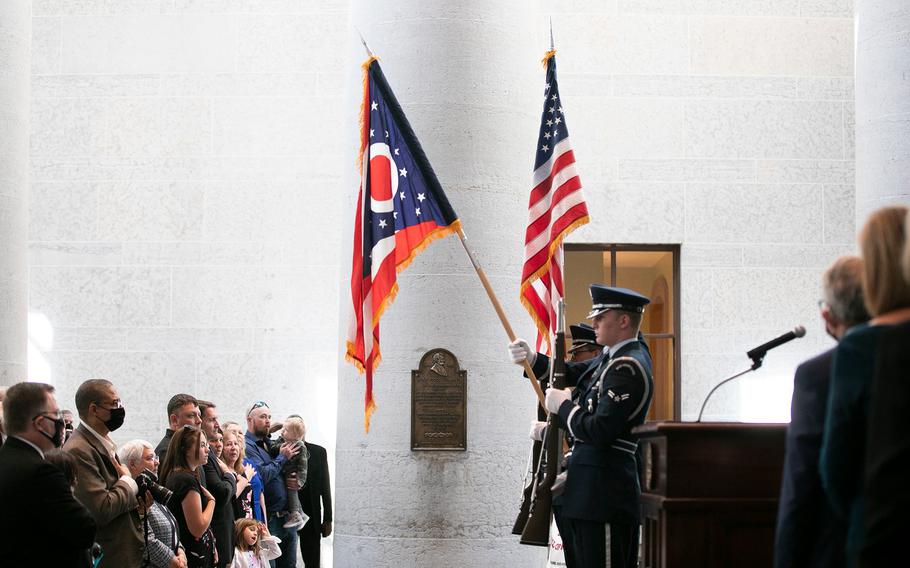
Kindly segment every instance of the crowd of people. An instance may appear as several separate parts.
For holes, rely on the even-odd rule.
[[[839,258],[823,275],[823,297],[819,304],[827,332],[838,342],[836,347],[800,365],[795,376],[776,533],[775,567],[878,567],[892,564],[902,550],[902,540],[910,531],[906,511],[910,501],[905,481],[910,477],[910,428],[906,419],[910,412],[910,385],[906,373],[910,341],[910,220],[907,207],[893,206],[874,211],[859,233],[860,256]]]
[[[320,539],[332,534],[332,514],[326,449],[305,441],[306,426],[301,416],[291,415],[282,423],[273,422],[269,404],[258,400],[245,409],[246,425],[220,422],[217,404],[183,393],[172,396],[167,406],[168,428],[156,447],[146,440],[132,440],[118,447],[109,436],[126,421],[126,409],[112,381],[89,378],[78,387],[74,401],[79,421],[57,404],[52,385],[30,382],[16,383],[3,393],[3,435],[0,439],[0,501],[11,514],[0,515],[0,542],[9,546],[3,563],[11,566],[203,568],[296,567],[298,544],[306,568],[320,567]]]

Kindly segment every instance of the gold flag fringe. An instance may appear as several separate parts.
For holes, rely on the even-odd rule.
[[[589,214],[577,219],[561,231],[559,235],[549,244],[547,261],[542,266],[527,278],[521,282],[519,296],[520,301],[529,313],[537,328],[540,334],[545,339],[549,352],[550,340],[549,336],[550,330],[537,315],[533,307],[524,295],[525,290],[532,285],[532,283],[549,270],[551,260],[557,247],[562,246],[564,238],[578,227],[588,223],[590,219]]]
[[[368,142],[368,121],[369,111],[367,107],[369,103],[369,86],[368,82],[369,76],[369,68],[373,61],[379,61],[379,57],[372,55],[362,63],[361,67],[363,71],[362,83],[363,91],[363,95],[360,110],[359,124],[360,128],[360,150],[357,156],[357,169],[362,177],[363,156]]]
[[[542,60],[541,59],[541,64],[545,69],[546,67],[548,62],[551,58],[555,56],[556,52],[555,48],[546,52]]]

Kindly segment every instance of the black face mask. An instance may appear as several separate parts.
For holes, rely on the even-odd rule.
[[[106,428],[110,431],[115,431],[123,425],[125,418],[125,408],[119,407],[120,408],[107,409],[110,415],[109,419],[103,422]]]
[[[63,444],[64,440],[65,422],[62,418],[53,418],[45,414],[38,414],[35,418],[41,417],[50,420],[54,423],[54,434],[50,435],[39,428],[38,431],[45,437],[52,442],[55,448],[60,448]]]

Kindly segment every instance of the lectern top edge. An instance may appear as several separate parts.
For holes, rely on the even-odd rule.
[[[706,432],[711,431],[752,430],[750,431],[763,430],[767,430],[772,431],[786,428],[788,423],[757,423],[735,422],[702,422],[660,421],[658,422],[648,422],[634,429],[633,433],[640,436],[648,434],[652,434],[675,431],[701,431]]]

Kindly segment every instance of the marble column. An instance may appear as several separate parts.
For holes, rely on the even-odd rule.
[[[856,210],[858,228],[872,210],[891,203],[910,204],[910,5],[904,0],[857,0],[855,8],[856,28],[855,62],[856,66]]]
[[[27,377],[27,266],[26,253],[27,231],[27,198],[29,177],[30,72],[31,0],[10,0],[0,3],[0,227],[0,385],[9,385]]]
[[[383,360],[375,376],[374,395],[378,406],[368,435],[363,430],[363,380],[348,363],[340,362],[336,459],[335,566],[529,566],[542,563],[545,548],[522,546],[510,532],[518,507],[523,473],[530,445],[525,432],[534,412],[534,394],[518,368],[507,362],[507,338],[457,238],[449,237],[430,245],[399,277],[400,292],[382,320]],[[385,75],[393,88],[518,333],[531,338],[530,319],[517,300],[534,140],[542,101],[545,74],[538,63],[548,44],[547,35],[534,9],[522,1],[437,3],[386,0],[353,2],[351,20],[380,58]],[[467,371],[467,451],[410,451],[411,372],[425,352],[438,346],[452,352]],[[359,103],[360,77],[351,72],[348,98],[352,109]],[[350,63],[353,69],[365,56],[358,41]],[[353,208],[344,235],[349,244]],[[358,185],[352,167],[350,188]]]

